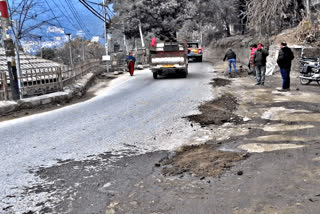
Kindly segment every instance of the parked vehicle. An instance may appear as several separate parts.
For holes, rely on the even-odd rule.
[[[200,62],[202,62],[203,53],[203,49],[199,43],[200,42],[189,42],[187,43],[188,47],[188,60],[192,60],[192,61],[194,60]]]
[[[160,76],[163,76],[174,73],[178,74],[185,78],[186,78],[188,74],[188,70],[187,47],[187,42],[170,42],[160,41],[156,43],[155,47],[151,48],[150,51],[151,70],[153,74],[153,78],[156,79]]]
[[[300,61],[300,66],[301,64],[300,71],[300,83],[303,85],[307,85],[311,83],[312,81],[316,81],[319,86],[320,84],[320,60],[318,57],[317,59],[313,58],[302,58]]]

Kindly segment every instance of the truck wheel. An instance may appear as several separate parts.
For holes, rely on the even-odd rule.
[[[181,75],[182,78],[187,78],[188,74],[187,72],[183,73]]]
[[[181,75],[182,78],[186,78],[188,74],[188,69],[185,69],[185,70]]]
[[[158,78],[158,76],[156,72],[153,72],[153,78],[156,79]]]
[[[199,57],[198,61],[201,62],[202,62],[202,57],[203,56]]]

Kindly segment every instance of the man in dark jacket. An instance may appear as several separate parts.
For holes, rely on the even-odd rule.
[[[236,56],[235,52],[233,52],[231,48],[230,48],[225,55],[224,59],[223,60],[224,62],[227,58],[228,59],[229,67],[229,71],[228,69],[229,75],[230,77],[231,75],[231,65],[233,65],[235,72],[235,74],[238,74],[236,67]]]
[[[285,42],[282,42],[281,45],[281,49],[280,49],[277,61],[278,66],[279,64],[281,75],[283,80],[282,89],[279,91],[286,91],[290,90],[290,79],[291,63],[294,58],[294,55],[290,48],[289,48]]]
[[[255,68],[257,81],[256,85],[264,85],[266,69],[266,59],[269,54],[268,52],[260,42],[258,45],[257,51],[256,49],[253,59],[253,63]]]

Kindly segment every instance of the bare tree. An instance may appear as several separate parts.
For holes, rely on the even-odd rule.
[[[248,25],[249,29],[260,35],[270,35],[275,34],[287,27],[292,27],[298,24],[302,17],[301,11],[302,5],[302,1],[294,0],[263,0],[265,1],[257,0],[248,0],[247,3],[247,9],[246,14],[247,12]]]
[[[55,25],[53,22],[57,18],[51,16],[51,13],[49,13],[49,9],[44,5],[42,1],[36,0],[10,0],[9,3],[9,8],[10,16],[11,20],[16,20],[17,24],[17,35],[19,39],[29,37],[27,38],[32,38],[39,37],[35,31],[43,27]]]

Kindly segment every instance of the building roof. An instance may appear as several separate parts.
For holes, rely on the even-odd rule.
[[[55,62],[31,55],[28,54],[21,51],[19,51],[20,59],[20,66],[22,70],[33,69],[37,69],[44,68],[61,66],[61,64]],[[0,47],[0,72],[8,71],[7,63],[7,59],[5,55],[5,51],[4,48]]]

